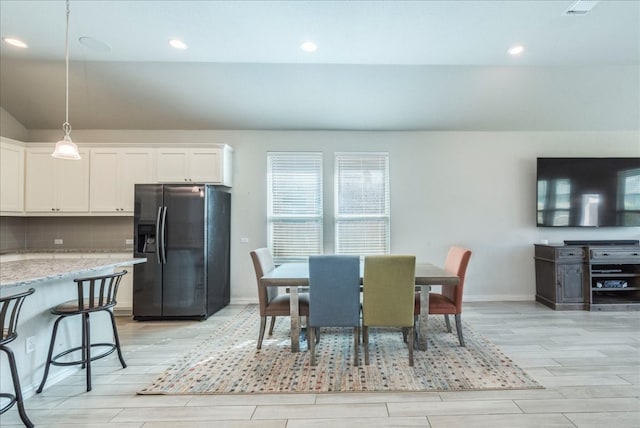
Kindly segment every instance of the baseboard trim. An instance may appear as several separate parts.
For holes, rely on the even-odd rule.
[[[463,302],[493,302],[516,301],[535,301],[535,294],[529,295],[473,295],[467,296],[466,294],[463,298]]]

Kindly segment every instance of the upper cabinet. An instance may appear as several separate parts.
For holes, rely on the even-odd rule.
[[[4,139],[0,142],[0,215],[22,215],[24,212],[24,156],[25,150],[23,146],[9,142]]]
[[[195,182],[217,184],[232,187],[232,155],[233,151],[230,146],[225,145],[218,148],[207,148],[167,149],[161,148],[157,150],[157,182]]]
[[[100,213],[110,215],[132,215],[134,210],[134,192],[135,184],[154,183],[154,149],[95,148],[91,150],[90,187],[90,213]]]
[[[53,150],[50,146],[46,148],[26,148],[26,205],[25,209],[27,213],[84,214],[89,213],[89,151],[85,149],[80,149],[81,160],[65,160],[53,158],[51,154]]]

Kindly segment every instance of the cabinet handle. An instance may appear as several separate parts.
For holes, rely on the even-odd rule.
[[[51,208],[51,211],[55,211],[55,208]]]
[[[573,256],[576,254],[574,253],[568,253],[569,256]]]

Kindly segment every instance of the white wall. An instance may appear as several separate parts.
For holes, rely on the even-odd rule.
[[[23,141],[27,138],[28,132],[26,128],[9,113],[5,109],[0,106],[0,136],[16,140]]]
[[[234,183],[232,201],[231,298],[236,303],[257,301],[255,278],[249,255],[251,249],[266,245],[266,152],[280,150],[322,151],[324,155],[325,177],[325,210],[328,221],[333,208],[333,153],[337,151],[389,151],[390,157],[392,252],[415,254],[419,260],[442,263],[449,246],[454,244],[466,246],[474,251],[469,267],[465,292],[466,300],[506,300],[533,299],[535,292],[532,244],[544,238],[556,243],[565,239],[640,239],[640,228],[600,229],[535,228],[535,159],[544,156],[640,156],[640,132],[379,132],[291,131],[74,131],[73,140],[81,146],[82,142],[177,143],[226,143],[234,147]],[[29,141],[54,141],[60,136],[54,131],[29,131]],[[331,238],[333,231],[331,223],[325,223],[325,234]],[[249,244],[240,244],[240,237],[249,237]],[[331,252],[330,239],[324,251]]]

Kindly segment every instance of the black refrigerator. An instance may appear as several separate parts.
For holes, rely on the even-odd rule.
[[[166,319],[205,319],[229,303],[230,299],[230,194],[223,188],[206,184],[135,184],[134,226],[134,257],[147,257],[147,263],[134,265],[133,302],[133,315],[135,320]]]

